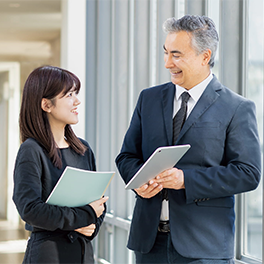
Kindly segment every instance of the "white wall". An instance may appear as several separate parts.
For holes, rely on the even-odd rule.
[[[5,97],[5,117],[9,119],[5,119],[6,126],[5,133],[1,135],[2,140],[6,142],[5,148],[6,154],[5,158],[6,160],[4,176],[7,189],[7,191],[4,195],[7,197],[0,197],[5,199],[7,203],[6,208],[6,217],[8,221],[18,224],[19,218],[14,204],[12,200],[13,188],[13,172],[16,155],[19,147],[19,131],[18,120],[19,116],[20,96],[20,67],[19,63],[13,62],[2,62],[0,65],[0,72],[6,72],[8,76],[5,83],[6,88]]]
[[[72,72],[77,75],[81,82],[81,89],[79,95],[79,99],[81,100],[81,104],[78,109],[79,109],[79,123],[73,127],[77,135],[78,136],[84,138],[85,136],[85,94],[86,80],[85,76],[86,60],[86,0],[62,0],[62,19],[61,42],[61,67],[66,69]]]

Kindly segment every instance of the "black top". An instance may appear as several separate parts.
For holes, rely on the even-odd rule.
[[[96,235],[105,215],[103,214],[97,219],[96,214],[92,207],[88,205],[72,208],[46,204],[45,202],[61,175],[66,166],[70,166],[83,169],[96,171],[94,155],[87,142],[81,139],[83,144],[87,146],[87,150],[83,156],[78,154],[71,148],[60,149],[63,165],[61,169],[56,168],[48,157],[46,152],[36,140],[32,139],[27,139],[20,147],[17,156],[14,172],[14,187],[13,200],[21,217],[26,223],[26,229],[30,231],[40,231],[44,230],[53,231],[69,231],[92,224],[96,224],[96,230],[91,238]]]

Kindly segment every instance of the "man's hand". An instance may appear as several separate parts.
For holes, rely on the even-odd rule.
[[[174,190],[185,189],[184,180],[184,175],[183,171],[176,168],[172,168],[172,169],[165,170],[165,171],[156,176],[154,181],[158,184],[163,186],[163,188],[176,189]]]
[[[95,224],[91,224],[91,225],[84,227],[76,229],[75,230],[75,231],[80,233],[88,237],[89,237],[90,235],[91,237],[94,232],[96,227]]]
[[[163,189],[163,185],[161,184],[159,184],[153,179],[154,180],[150,180],[147,184],[142,185],[140,188],[136,189],[135,190],[138,195],[144,198],[150,198],[154,196],[158,193]]]

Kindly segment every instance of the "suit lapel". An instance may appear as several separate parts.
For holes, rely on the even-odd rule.
[[[162,96],[163,114],[164,121],[166,133],[167,137],[168,145],[172,145],[172,121],[173,109],[173,105],[175,93],[175,86],[173,83],[169,83],[161,90]]]
[[[178,138],[176,142],[177,145],[177,143],[193,124],[195,122],[196,122],[203,113],[208,110],[211,105],[218,99],[219,95],[217,91],[221,90],[221,85],[218,81],[216,77],[214,77],[210,83],[208,85],[198,101],[187,119],[184,124]]]

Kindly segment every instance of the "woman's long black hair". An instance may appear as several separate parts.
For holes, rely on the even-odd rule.
[[[59,168],[63,165],[52,133],[47,114],[41,107],[41,103],[43,98],[52,100],[53,99],[62,92],[64,95],[74,87],[76,92],[78,93],[80,89],[80,81],[77,76],[70,72],[61,68],[52,66],[44,66],[37,68],[30,74],[25,83],[22,98],[19,121],[20,133],[22,142],[29,138],[33,138],[41,144],[47,152],[49,157],[55,166]],[[83,155],[87,149],[77,137],[73,131],[70,125],[65,125],[65,136],[71,148],[77,153]]]

